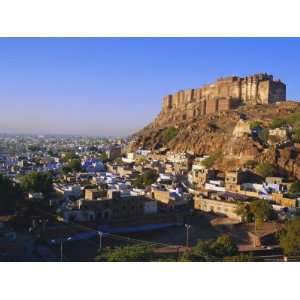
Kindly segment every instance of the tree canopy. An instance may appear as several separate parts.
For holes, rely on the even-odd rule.
[[[144,188],[156,182],[156,181],[158,177],[157,171],[153,169],[147,169],[149,170],[145,170],[143,174],[138,176],[137,177],[132,183],[134,187],[139,188]]]
[[[242,220],[248,222],[250,222],[253,218],[253,214],[250,209],[250,205],[248,203],[240,202],[237,207],[236,212],[237,215],[241,216]]]
[[[108,156],[107,156],[106,152],[103,152],[99,154],[99,157],[101,161],[107,161],[108,160]]]
[[[52,179],[50,173],[49,173],[32,172],[25,175],[20,178],[20,184],[23,191],[27,193],[30,192],[36,192],[34,193],[40,192],[46,195],[52,190]]]
[[[128,246],[118,247],[114,249],[108,248],[103,249],[96,257],[96,261],[119,262],[142,262],[151,261],[151,259],[153,255],[153,249],[149,246],[142,244],[138,244],[136,245],[132,245]]]
[[[65,153],[64,154],[63,161],[66,162],[67,162],[73,159],[77,159],[80,157],[74,152],[76,151],[69,151]]]
[[[289,189],[289,193],[294,194],[299,194],[300,192],[300,181],[298,180],[294,182],[293,182],[290,187]]]
[[[155,255],[153,246],[144,244],[128,245],[122,247],[112,248],[105,248],[98,252],[95,261],[118,262],[139,262],[162,261],[177,261],[181,262],[202,261],[208,262],[211,261],[249,261],[251,256],[243,256],[239,255],[238,249],[232,238],[228,235],[224,234],[215,239],[208,241],[200,241],[193,247],[190,250],[186,251],[178,256],[176,255]]]
[[[271,205],[268,201],[268,200],[261,199],[257,199],[250,203],[250,212],[254,214],[255,220],[259,223],[257,224],[262,224],[264,221],[269,219],[271,215],[272,209]]]
[[[238,250],[236,245],[232,238],[228,235],[225,234],[218,237],[217,239],[208,241],[203,241],[201,240],[192,248],[189,259],[192,261],[222,261],[225,257],[229,257],[233,256],[238,255]]]
[[[281,232],[279,236],[280,247],[282,248],[285,255],[289,256],[293,255],[294,256],[300,256],[300,219],[298,218],[287,223],[286,226]]]
[[[71,172],[80,172],[82,170],[81,161],[78,159],[71,159],[67,164],[62,167],[62,172],[65,174],[67,174]]]
[[[266,162],[262,162],[264,163],[260,163],[256,166],[255,170],[257,174],[265,178],[265,177],[272,176],[276,175],[276,169],[274,165]]]
[[[14,212],[17,202],[22,200],[23,198],[23,194],[19,186],[18,185],[13,183],[9,178],[5,177],[1,174],[0,175],[0,213],[9,213]]]

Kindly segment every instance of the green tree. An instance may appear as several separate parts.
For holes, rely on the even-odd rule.
[[[177,128],[173,127],[169,127],[169,128],[164,129],[161,134],[161,140],[164,145],[166,144],[176,137],[179,131]]]
[[[238,254],[238,250],[236,245],[232,238],[228,235],[225,234],[218,237],[217,239],[209,241],[204,241],[200,240],[192,249],[190,255],[190,259],[193,261],[223,261],[224,257],[233,256]]]
[[[250,211],[250,207],[248,203],[240,202],[239,202],[236,210],[236,214],[240,216],[241,216],[242,220],[248,222],[252,220],[253,216],[252,212]]]
[[[55,152],[54,154],[53,150],[49,149],[51,150],[48,150],[48,155],[52,157],[55,156]]]
[[[148,169],[150,170],[146,170],[143,175],[144,184],[147,186],[152,184],[155,183],[158,177],[157,171],[153,169]]]
[[[63,162],[67,162],[73,159],[79,159],[79,156],[74,152],[76,151],[68,151],[64,153],[64,156],[62,160]]]
[[[49,173],[32,172],[25,175],[20,178],[20,184],[23,191],[27,193],[30,192],[40,192],[44,194],[44,195],[48,195],[49,193],[52,189],[52,179],[50,173]]]
[[[199,240],[195,246],[192,249],[189,256],[190,260],[195,261],[202,261],[206,262],[211,261],[218,261],[219,259],[215,256],[213,251],[212,248],[212,241],[207,241]]]
[[[81,163],[82,162],[78,159],[72,159],[68,164],[69,168],[73,171],[74,171],[78,172],[82,170]]]
[[[37,145],[29,145],[28,148],[29,151],[36,152],[42,149]]]
[[[119,262],[144,262],[151,261],[153,257],[153,251],[152,247],[142,244],[137,244],[137,245],[118,247],[114,249],[110,248],[106,248],[99,252],[95,259],[96,261]]]
[[[0,175],[0,214],[3,213],[11,213],[15,211],[17,202],[22,201],[23,199],[23,194],[20,188],[17,184],[15,184],[9,179],[1,174]]]
[[[267,128],[263,128],[259,131],[258,136],[259,140],[265,144],[267,144],[269,136],[269,130]]]
[[[185,251],[182,255],[181,254],[178,260],[180,262],[192,262],[192,258],[190,253],[189,251]]]
[[[228,256],[224,258],[224,262],[252,262],[253,260],[253,255],[251,254],[246,254],[242,253],[242,254],[232,256]]]
[[[280,246],[283,250],[284,254],[287,256],[300,256],[300,219],[296,218],[295,220],[289,221],[279,235],[279,240]]]
[[[201,163],[204,167],[209,168],[213,167],[213,166],[217,159],[218,159],[222,156],[222,152],[217,152],[211,155],[207,158],[202,161],[201,162]]]
[[[82,171],[81,161],[78,159],[71,159],[67,164],[63,166],[62,171],[65,174],[67,174],[71,172],[78,172]]]
[[[271,215],[272,211],[272,209],[271,204],[267,201],[269,200],[261,199],[257,199],[250,203],[250,210],[253,214],[255,219],[256,224],[260,226],[264,221],[269,219]]]
[[[276,175],[276,169],[274,165],[266,162],[262,162],[264,163],[260,163],[256,166],[255,170],[257,174],[265,178],[265,177],[272,176]]]
[[[144,181],[143,182],[143,177],[144,176],[140,175],[138,176],[132,181],[132,185],[134,188],[143,189],[145,188]]]
[[[132,181],[133,186],[137,188],[141,188],[141,189],[154,183],[155,183],[158,177],[157,171],[153,169],[149,169],[145,171],[144,172],[142,175],[137,176],[133,182]]]
[[[62,167],[61,172],[66,175],[67,175],[67,174],[72,172],[72,169],[67,165],[66,165]]]
[[[212,245],[212,249],[214,253],[215,256],[218,257],[223,258],[227,256],[232,256],[237,254],[238,252],[237,246],[236,245],[232,238],[229,235],[223,234],[216,239],[216,241],[214,241]]]
[[[102,161],[107,161],[108,159],[108,157],[106,153],[107,152],[103,152],[99,154],[99,159]]]
[[[300,181],[298,180],[294,182],[293,182],[290,187],[289,189],[289,193],[294,194],[299,194],[300,192]]]

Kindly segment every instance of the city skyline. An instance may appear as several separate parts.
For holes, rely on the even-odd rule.
[[[183,89],[199,87],[204,84],[213,82],[218,77],[230,75],[242,76],[262,72],[267,72],[282,80],[287,86],[287,99],[295,100],[300,98],[298,88],[300,80],[297,76],[299,65],[298,55],[300,48],[300,40],[295,38],[127,38],[0,38],[0,60],[2,68],[0,75],[0,102],[2,114],[0,121],[1,132],[12,134],[16,133],[33,134],[61,134],[103,136],[124,136],[132,134],[152,121],[161,108],[161,101],[164,95]]]

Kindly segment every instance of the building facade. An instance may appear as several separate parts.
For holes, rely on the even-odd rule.
[[[199,195],[194,198],[194,209],[206,212],[211,212],[224,215],[230,218],[235,219],[242,221],[242,218],[236,212],[238,205],[236,202],[232,202],[224,200],[220,200],[207,198],[203,196]]]

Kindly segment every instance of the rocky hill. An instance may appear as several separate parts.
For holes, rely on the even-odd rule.
[[[207,154],[215,157],[215,166],[225,170],[230,168],[241,167],[250,162],[269,162],[277,166],[280,171],[300,178],[300,146],[298,132],[300,135],[300,108],[298,102],[286,101],[280,101],[275,103],[265,104],[258,103],[249,105],[242,103],[237,107],[202,115],[198,115],[188,118],[183,117],[184,110],[174,110],[174,114],[170,111],[167,116],[163,111],[158,116],[153,122],[133,136],[132,148],[158,149],[162,147],[166,147],[175,152],[189,152],[195,155],[202,155]],[[255,125],[261,132],[276,128],[273,123],[277,118],[286,119],[290,118],[288,122],[284,122],[288,136],[287,138],[274,137],[280,140],[270,142],[270,138],[264,138],[262,134],[255,136]]]

